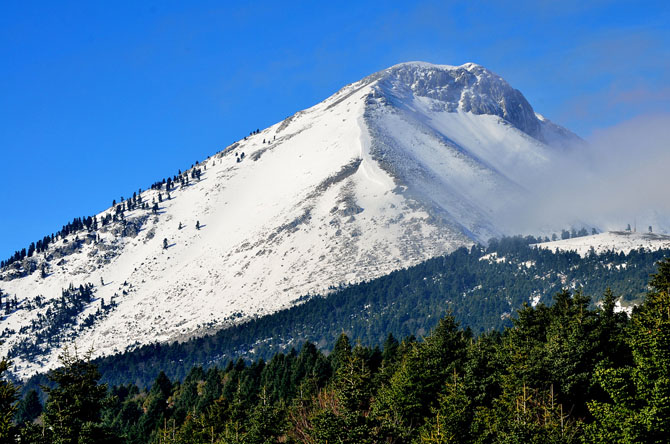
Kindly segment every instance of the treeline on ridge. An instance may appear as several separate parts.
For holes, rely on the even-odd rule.
[[[109,224],[124,219],[124,212],[136,209],[150,210],[154,212],[158,209],[156,201],[150,206],[148,202],[144,202],[142,198],[142,190],[141,188],[126,200],[122,195],[118,204],[115,198],[110,206],[113,210],[101,217],[93,216],[76,217],[70,222],[63,225],[61,229],[34,242],[27,247],[16,251],[8,258],[0,261],[0,269],[19,262],[36,254],[46,252],[51,244],[58,239],[63,239],[72,234],[83,232],[92,233]],[[197,161],[190,167],[190,176],[188,170],[183,173],[179,169],[178,174],[152,183],[149,189],[161,191],[164,186],[169,200],[171,191],[176,188],[178,182],[182,187],[189,184],[189,178],[200,180],[203,170],[197,166],[201,164]],[[158,197],[161,202],[163,197],[159,192]]]

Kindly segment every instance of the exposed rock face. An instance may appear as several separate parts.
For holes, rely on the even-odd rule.
[[[381,87],[398,91],[403,95],[409,94],[441,101],[445,110],[453,112],[457,109],[479,115],[483,114],[494,115],[506,120],[520,130],[533,137],[541,139],[540,129],[541,124],[532,107],[521,93],[509,85],[504,79],[483,67],[474,63],[470,63],[457,67],[434,65],[417,62],[411,62],[392,67],[382,73],[383,79],[380,83]]]

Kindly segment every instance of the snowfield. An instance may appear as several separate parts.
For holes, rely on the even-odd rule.
[[[601,233],[594,235],[586,236],[535,244],[539,248],[545,248],[554,251],[574,251],[582,256],[587,256],[590,252],[601,253],[608,251],[622,252],[626,254],[633,250],[643,249],[651,251],[670,248],[670,235],[651,233],[645,233],[630,231],[608,231],[610,232]]]
[[[80,232],[58,240],[45,252],[31,258],[38,271],[25,275],[26,263],[0,270],[0,289],[19,303],[18,309],[1,318],[0,329],[4,342],[0,347],[2,355],[10,354],[18,378],[53,368],[64,345],[75,343],[79,350],[93,348],[95,356],[110,354],[155,341],[172,341],[203,334],[241,320],[270,313],[293,304],[303,295],[325,293],[333,286],[370,279],[508,231],[497,218],[502,209],[526,195],[528,180],[546,164],[552,151],[579,138],[536,114],[523,96],[495,74],[473,63],[457,67],[406,62],[349,85],[317,105],[242,140],[199,163],[201,180],[190,178],[189,183],[170,192],[147,189],[140,194],[145,203],[163,198],[157,214],[139,209],[125,212],[125,219],[92,233]],[[39,340],[46,330],[44,319],[66,287],[93,283],[94,299],[66,325],[50,330],[50,341]],[[40,351],[29,356],[16,350],[28,343]],[[106,305],[93,324],[88,326],[83,321]],[[120,233],[127,223],[138,229]],[[41,266],[46,266],[47,276],[41,277]],[[109,207],[98,219],[115,210]],[[37,296],[48,302],[37,305]]]

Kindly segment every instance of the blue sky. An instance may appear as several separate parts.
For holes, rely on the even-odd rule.
[[[585,137],[640,115],[670,110],[670,2],[588,2],[567,0],[559,2],[394,2],[254,2],[208,2],[204,1],[112,2],[3,2],[0,8],[0,162],[2,178],[0,189],[0,255],[3,259],[29,243],[55,231],[74,217],[94,214],[118,199],[217,151],[256,128],[266,127],[329,96],[343,85],[402,61],[417,60],[456,65],[472,61],[494,70],[524,94],[537,111]]]

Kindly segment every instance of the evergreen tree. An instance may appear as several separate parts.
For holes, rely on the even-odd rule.
[[[340,367],[340,365],[348,360],[351,354],[351,345],[348,336],[343,332],[339,336],[334,345],[333,350],[329,356],[329,361],[332,369],[335,371]]]
[[[5,373],[8,371],[10,363],[3,358],[0,362],[0,442],[12,442],[14,434],[13,420],[16,410],[16,398],[17,390],[13,383],[6,379]]]
[[[395,361],[397,356],[399,345],[398,341],[396,339],[393,334],[389,333],[383,345],[383,350],[382,357],[385,363],[391,363]]]
[[[300,441],[325,443],[330,442],[360,444],[379,442],[375,436],[379,429],[370,414],[370,407],[373,393],[372,376],[364,358],[365,352],[361,347],[357,346],[353,351],[346,352],[346,343],[339,341],[347,336],[341,335],[338,341],[342,344],[338,368],[335,374],[332,386],[320,391],[313,406],[313,411],[305,416],[306,427],[304,431],[306,436]]]
[[[494,401],[491,407],[486,406],[476,410],[474,419],[470,428],[470,434],[475,437],[474,442],[502,444],[510,443],[569,444],[581,442],[580,435],[580,424],[569,415],[569,410],[565,409],[553,392],[552,387],[546,390],[528,388],[524,383],[518,387],[506,392]]]
[[[596,421],[587,426],[587,439],[594,443],[666,443],[670,429],[670,260],[666,259],[659,264],[658,272],[652,278],[650,284],[652,288],[645,301],[633,314],[627,336],[633,358],[633,364],[620,367],[614,366],[602,366],[596,372],[595,379],[611,398],[609,402],[591,401],[588,406]]]
[[[462,378],[461,379],[454,370],[452,377],[446,384],[446,392],[440,395],[438,407],[433,409],[433,417],[425,424],[420,433],[422,443],[438,443],[442,444],[451,443],[461,443],[470,442],[470,425],[473,419],[474,413],[474,406],[472,398],[468,396],[465,385]]]
[[[159,426],[163,426],[169,415],[168,408],[168,399],[171,395],[173,386],[168,377],[161,371],[149,392],[143,404],[144,413],[141,418],[138,425],[140,430],[141,436],[148,438],[157,432]]]
[[[462,367],[465,355],[467,333],[460,330],[452,316],[447,316],[439,321],[438,325],[424,343],[412,343],[399,366],[387,385],[380,388],[375,412],[384,418],[386,428],[393,431],[396,436],[410,436],[416,428],[422,425],[423,420],[437,404],[439,393],[445,382],[448,375]]]
[[[279,438],[283,432],[284,426],[283,410],[272,405],[265,387],[262,387],[258,403],[249,416],[248,432],[244,440],[245,443],[254,444],[261,444],[280,443]]]
[[[16,414],[16,423],[22,425],[26,423],[30,423],[37,419],[42,412],[43,408],[36,390],[31,389],[19,403]]]
[[[50,372],[48,376],[55,387],[43,387],[48,396],[44,414],[44,421],[51,440],[55,444],[72,444],[86,442],[95,443],[114,442],[114,436],[111,431],[101,424],[101,413],[107,392],[107,385],[98,385],[100,375],[96,367],[90,360],[91,351],[82,359],[77,356],[76,349],[73,355],[66,348],[60,357],[61,367]]]

